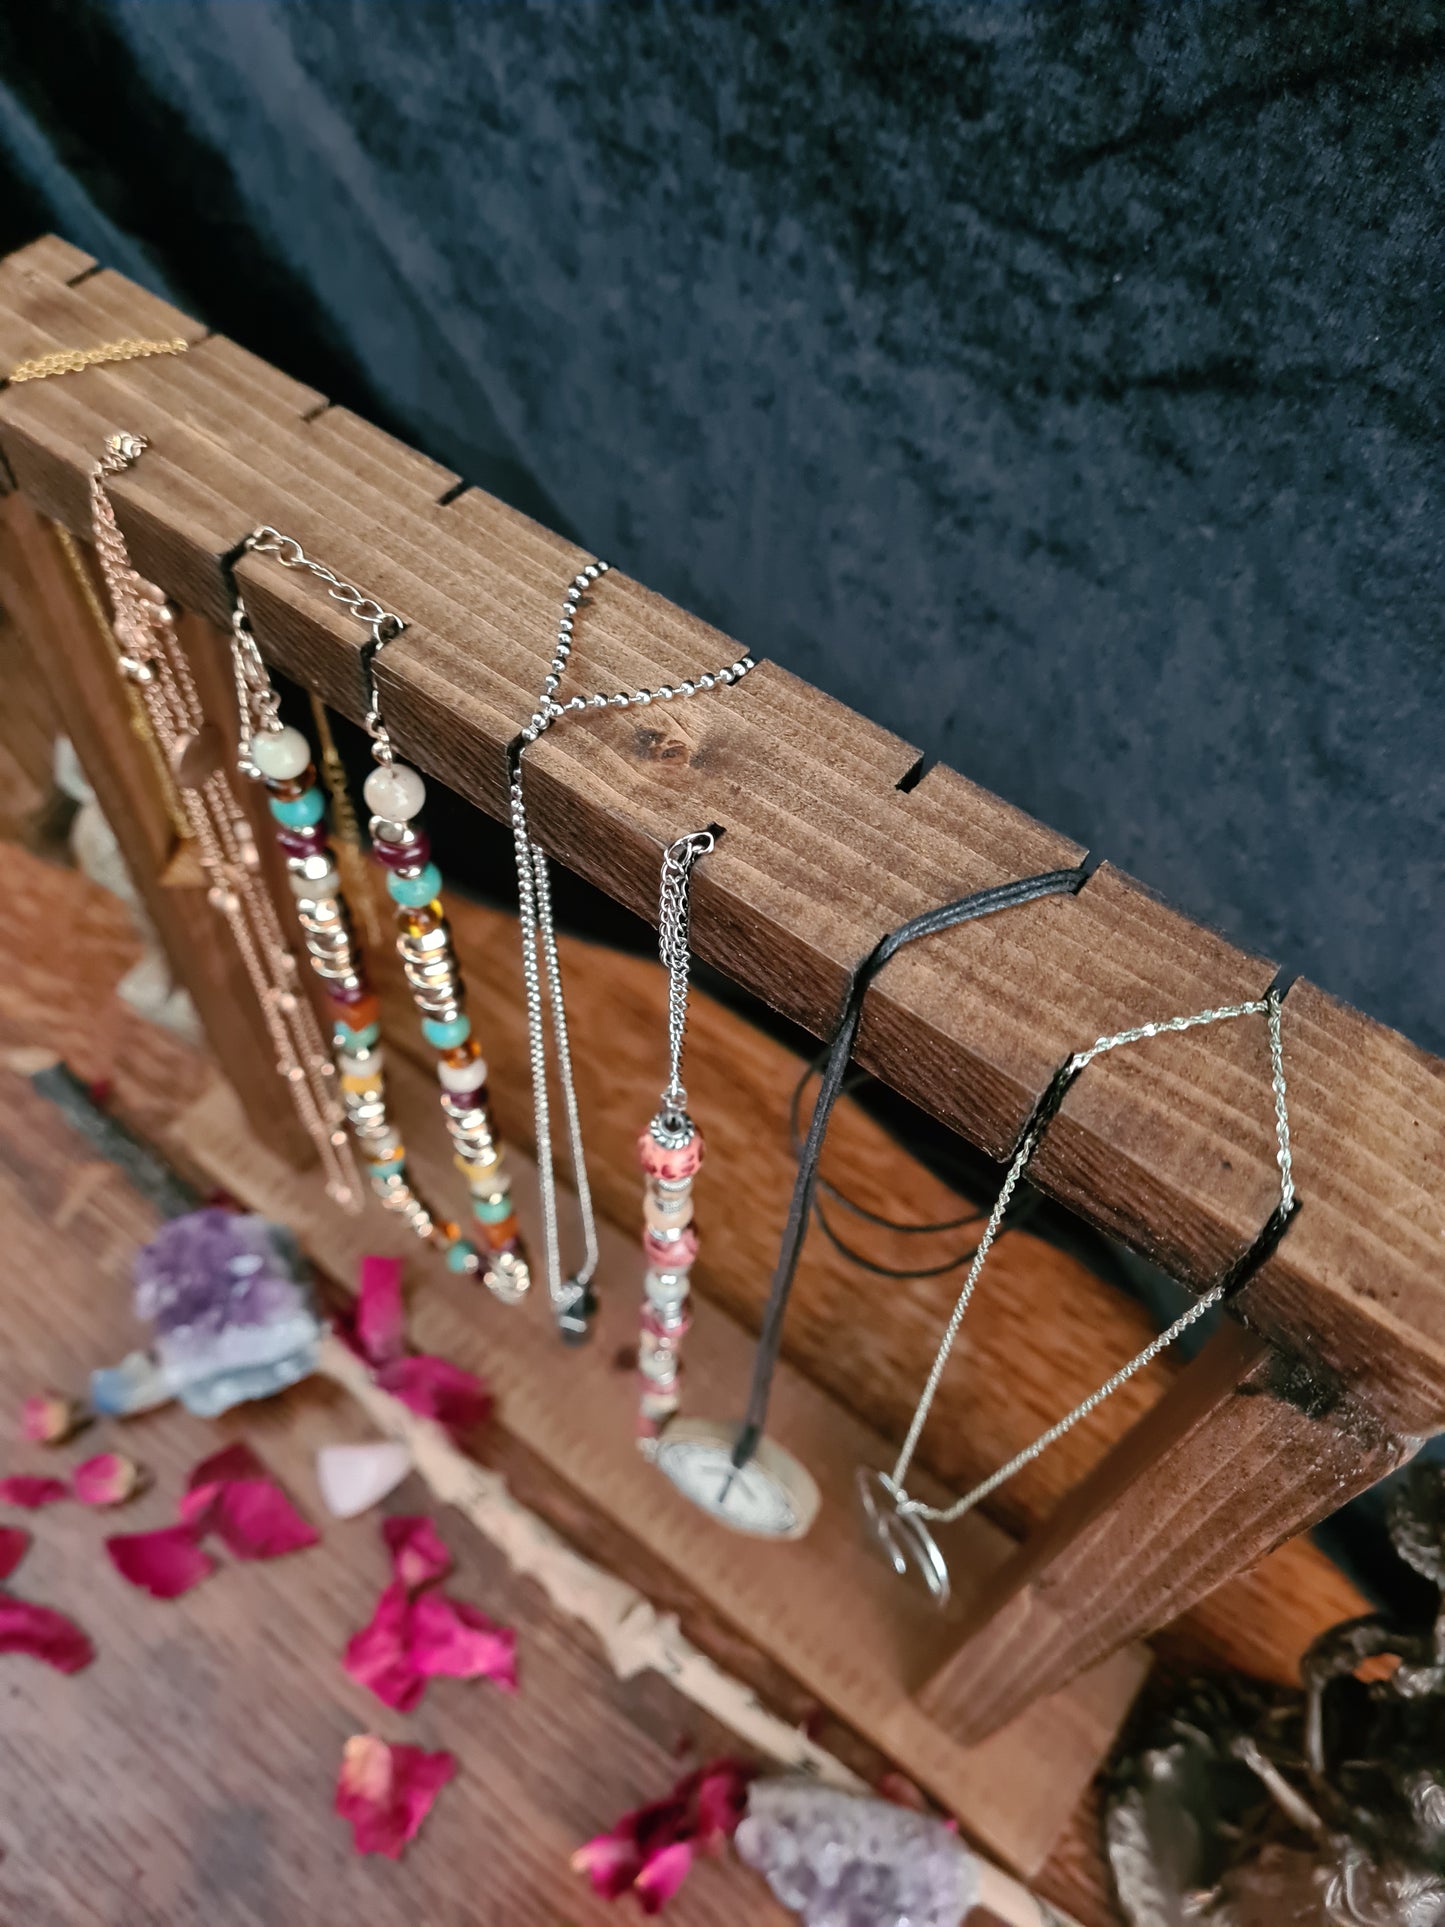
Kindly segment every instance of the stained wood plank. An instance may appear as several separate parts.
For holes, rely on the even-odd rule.
[[[223,612],[218,560],[258,518],[281,522],[416,620],[405,645],[383,659],[386,696],[402,747],[481,806],[499,810],[506,747],[540,680],[559,591],[578,551],[471,490],[447,508],[427,507],[413,479],[389,496],[306,426],[229,378],[215,337],[184,357],[6,393],[0,439],[22,485],[49,508],[74,518],[84,463],[120,412],[158,445],[117,493],[143,565],[201,610]],[[847,969],[892,922],[948,894],[1036,866],[1040,850],[1069,847],[959,780],[934,772],[907,795],[894,787],[914,762],[912,750],[773,669],[690,710],[582,718],[539,747],[531,780],[537,821],[549,846],[640,909],[650,903],[660,840],[700,813],[729,832],[698,888],[698,948],[804,1023],[826,1030]],[[874,992],[863,1044],[869,1066],[993,1151],[1007,1143],[1061,1053],[1109,1027],[1097,1014],[1122,1008],[1129,1020],[1176,1009],[1176,995],[1266,979],[1268,971],[1105,872],[1075,902],[1040,905],[899,963]],[[1321,1104],[1370,1143],[1408,1129],[1428,1150],[1391,1188],[1357,1199],[1338,1128],[1319,1128],[1301,1169],[1322,1244],[1287,1243],[1251,1296],[1253,1315],[1303,1345],[1401,1427],[1432,1430],[1445,1414],[1445,1295],[1417,1235],[1438,1235],[1445,1096],[1401,1040],[1366,1047],[1351,1013],[1341,1061],[1367,1060],[1371,1080],[1361,1089],[1325,1064]],[[1044,1167],[1050,1184],[1199,1285],[1243,1239],[1269,1177],[1268,1145],[1245,1116],[1228,1050],[1189,1058],[1199,1040],[1082,1087]],[[619,577],[589,612],[583,673],[625,689],[726,661],[734,645]],[[244,567],[264,646],[355,714],[362,698],[353,633],[319,594],[252,561]],[[36,256],[0,268],[0,354],[17,356],[120,320],[113,277],[98,309],[78,287],[49,280]],[[1357,1271],[1330,1271],[1317,1254],[1351,1236],[1403,1309],[1385,1308]],[[1396,1112],[1402,1088],[1421,1106],[1406,1122]]]
[[[1373,1416],[1347,1400],[1317,1406],[1318,1390],[1309,1377],[1254,1335],[1227,1322],[1152,1411],[1112,1451],[970,1606],[961,1642],[929,1684],[923,1702],[951,1731],[977,1739],[1008,1720],[1041,1690],[1055,1689],[1121,1640],[1148,1634],[1246,1564],[1308,1527],[1411,1457],[1417,1443],[1385,1433]]]

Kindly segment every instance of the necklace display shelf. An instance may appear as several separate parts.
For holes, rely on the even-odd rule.
[[[1088,1713],[1101,1753],[1134,1674],[1132,1659],[1088,1678],[1091,1668],[1380,1477],[1445,1422],[1445,1288],[1437,1263],[1445,1217],[1445,1066],[1365,1017],[1299,981],[1284,998],[1286,1054],[1301,1209],[1223,1330],[1029,1542],[989,1571],[949,1652],[904,1640],[934,1667],[926,1683],[901,1666],[886,1687],[900,1698],[874,1725],[931,1729],[964,1760],[1049,1693]],[[29,551],[31,510],[86,531],[86,475],[106,435],[122,427],[151,439],[147,463],[115,484],[116,510],[139,567],[184,606],[219,624],[229,609],[224,561],[260,520],[283,526],[365,581],[409,620],[407,641],[377,665],[398,751],[492,816],[505,817],[507,752],[546,666],[556,591],[584,554],[54,239],[0,263],[0,364],[121,335],[185,335],[190,353],[0,391],[0,449],[25,507],[10,510],[11,541]],[[766,661],[723,703],[582,717],[529,756],[529,799],[536,838],[554,856],[643,915],[652,914],[659,852],[685,820],[726,830],[694,893],[695,952],[819,1036],[831,1030],[851,967],[904,918],[965,891],[1079,860],[1079,849],[941,766],[914,782],[914,750]],[[857,1053],[860,1064],[995,1157],[1006,1155],[1062,1060],[1095,1037],[1154,1016],[1261,997],[1277,971],[1186,919],[1105,863],[1078,894],[914,946],[870,990]],[[1030,1176],[1042,1189],[1201,1290],[1260,1232],[1278,1179],[1249,1036],[1169,1037],[1072,1091]],[[273,664],[355,719],[365,698],[354,627],[315,589],[243,560],[238,569],[260,645]],[[616,573],[587,630],[588,684],[628,691],[725,658],[728,645],[705,625]],[[115,678],[56,660],[55,701],[80,748],[89,715],[94,754],[144,780],[122,728]],[[810,1543],[767,1552],[756,1588],[786,1603],[794,1561],[826,1556],[853,1523],[835,1494]],[[755,1566],[714,1528],[693,1522],[659,1538],[661,1556],[712,1533],[722,1566]],[[840,1568],[815,1595],[841,1623],[853,1574]],[[849,1664],[868,1667],[891,1641],[870,1618]],[[889,1316],[864,1289],[849,1316],[881,1329]],[[1025,1866],[1038,1845],[994,1838],[999,1851]],[[156,847],[139,854],[143,890],[155,888]],[[201,1009],[223,1064],[239,1054]],[[187,930],[162,933],[183,971]],[[890,1594],[896,1627],[912,1626],[908,1604]],[[818,1691],[833,1704],[848,1690],[842,1675]],[[848,1468],[814,1463],[825,1484]]]

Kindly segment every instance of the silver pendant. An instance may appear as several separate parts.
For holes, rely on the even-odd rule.
[[[915,1513],[900,1511],[896,1489],[890,1477],[874,1467],[859,1467],[856,1476],[857,1493],[869,1542],[896,1574],[928,1597],[940,1611],[947,1606],[952,1592],[948,1565],[926,1523]]]

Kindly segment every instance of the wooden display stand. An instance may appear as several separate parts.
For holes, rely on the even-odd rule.
[[[1376,1480],[1445,1423],[1445,1080],[1440,1062],[1303,981],[1285,996],[1285,1044],[1301,1210],[1216,1337],[1017,1551],[983,1519],[965,1520],[949,1550],[973,1584],[961,1624],[931,1622],[860,1555],[846,1495],[855,1462],[886,1463],[883,1439],[794,1370],[780,1382],[777,1430],[824,1484],[824,1514],[797,1547],[759,1547],[726,1534],[675,1500],[630,1448],[619,1379],[559,1356],[544,1320],[494,1317],[444,1272],[423,1302],[429,1342],[486,1367],[514,1430],[730,1623],[953,1808],[1012,1865],[1031,1870],[1103,1754],[1140,1673],[1129,1645]],[[384,709],[400,754],[489,814],[504,816],[507,753],[545,675],[560,593],[584,554],[53,238],[0,262],[0,364],[125,336],[186,336],[191,352],[3,390],[0,445],[15,492],[4,506],[0,585],[55,642],[44,661],[52,693],[260,1144],[217,1108],[192,1123],[233,1190],[307,1224],[319,1259],[340,1271],[352,1247],[276,1135],[268,1051],[200,887],[170,879],[175,844],[98,633],[88,639],[39,517],[88,533],[86,478],[108,432],[143,433],[152,449],[112,492],[136,565],[204,623],[224,626],[229,608],[223,562],[257,523],[272,522],[407,618],[406,640],[379,659]],[[1076,847],[941,766],[914,782],[914,750],[766,662],[737,688],[689,705],[570,717],[528,755],[534,833],[551,854],[645,916],[653,916],[660,849],[685,827],[714,822],[727,832],[695,881],[696,952],[820,1037],[831,1031],[850,970],[884,932],[935,902],[1080,858]],[[1098,1036],[1144,1020],[1261,996],[1277,971],[1175,913],[1106,863],[1081,891],[912,946],[870,990],[857,1055],[865,1067],[995,1157],[1004,1157],[1063,1059]],[[1073,1089],[1029,1175],[1037,1185],[1202,1291],[1257,1237],[1278,1191],[1262,1039],[1241,1025],[1169,1037],[1096,1064]],[[361,630],[313,583],[248,556],[237,569],[263,653],[345,715],[362,715]],[[741,651],[617,572],[587,609],[585,687],[633,690],[703,671]],[[736,1322],[704,1307],[688,1355],[700,1409],[737,1407],[748,1341]],[[601,1351],[621,1343],[634,1313],[632,1238],[612,1245]],[[886,1344],[892,1317],[873,1296],[851,1309]],[[895,1412],[868,1412],[893,1437]]]

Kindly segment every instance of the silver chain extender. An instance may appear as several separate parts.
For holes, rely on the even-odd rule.
[[[661,872],[658,927],[660,959],[669,973],[668,1010],[669,1054],[669,1081],[661,1096],[664,1112],[685,1113],[686,1093],[680,1078],[686,1022],[690,971],[690,875],[693,864],[715,848],[715,836],[710,829],[679,837],[665,850]]]
[[[1222,1298],[1227,1286],[1219,1283],[1188,1307],[1176,1320],[1084,1400],[994,1472],[949,1505],[937,1507],[909,1498],[904,1483],[942,1376],[979,1277],[1013,1195],[1042,1137],[1042,1125],[1028,1130],[1015,1153],[961,1289],[891,1473],[880,1476],[899,1513],[948,1524],[965,1515],[1036,1458],[1169,1346]],[[1273,988],[1264,998],[1143,1025],[1101,1039],[1069,1059],[1065,1072],[1074,1077],[1096,1058],[1118,1048],[1169,1032],[1180,1032],[1221,1021],[1261,1014],[1267,1018],[1280,1188],[1280,1209],[1286,1214],[1296,1202],[1282,1048],[1280,995]]]
[[[549,1299],[564,1339],[585,1338],[592,1308],[590,1289],[599,1251],[574,1081],[546,855],[530,836],[522,775],[523,753],[561,718],[592,709],[620,709],[685,698],[737,682],[755,666],[750,656],[697,678],[648,690],[573,696],[564,703],[555,699],[571,650],[576,613],[587,593],[610,567],[600,559],[587,563],[568,586],[558,626],[556,645],[535,711],[520,736],[509,793],[521,916],[522,960],[534,1102],[534,1124]],[[544,973],[584,1246],[583,1262],[574,1274],[564,1279],[561,1260],[542,980]]]

